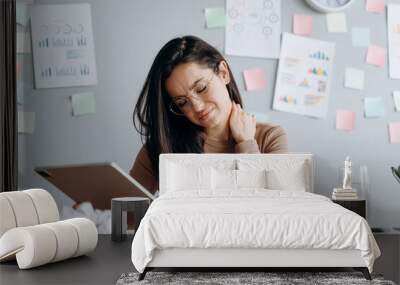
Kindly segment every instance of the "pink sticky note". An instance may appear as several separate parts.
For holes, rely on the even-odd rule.
[[[368,49],[366,62],[370,64],[372,64],[381,67],[384,65],[385,61],[385,56],[386,52],[385,48],[379,47],[380,46],[371,45]]]
[[[303,35],[311,35],[312,31],[312,25],[313,21],[312,16],[303,15],[299,15],[295,14],[293,18],[293,30],[294,34]]]
[[[344,110],[337,110],[336,115],[336,129],[339,130],[343,130],[350,131],[354,129],[355,125],[355,119],[356,115],[355,112]]]
[[[366,10],[369,12],[380,13],[384,13],[385,9],[385,4],[384,0],[367,0],[366,3]]]
[[[389,129],[390,143],[400,143],[400,122],[392,122],[394,123],[389,123]]]
[[[266,82],[264,70],[260,68],[254,68],[252,69],[244,70],[243,72],[245,83],[245,87],[247,91],[262,89],[266,88]]]

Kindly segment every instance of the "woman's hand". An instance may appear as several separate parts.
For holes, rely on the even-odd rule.
[[[229,122],[231,133],[236,143],[240,143],[247,140],[251,140],[255,138],[256,126],[256,121],[255,116],[243,111],[239,104],[232,101],[232,105],[230,117]]]

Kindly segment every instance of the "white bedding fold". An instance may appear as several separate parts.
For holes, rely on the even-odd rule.
[[[154,249],[175,248],[278,248],[335,249],[359,249],[367,267],[372,271],[374,260],[381,254],[367,222],[360,216],[334,203],[326,197],[312,193],[293,191],[283,191],[260,189],[243,189],[239,191],[219,190],[219,197],[214,193],[199,192],[195,190],[176,193],[167,193],[156,199],[151,205],[140,224],[132,244],[132,261],[136,269],[141,273],[152,258]]]

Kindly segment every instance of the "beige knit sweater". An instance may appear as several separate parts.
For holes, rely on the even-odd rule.
[[[287,136],[283,128],[277,125],[257,123],[256,128],[255,139],[246,141],[236,144],[232,138],[228,140],[218,140],[210,138],[206,138],[204,144],[204,152],[207,153],[283,153],[288,152],[288,147]],[[146,188],[153,193],[158,189],[158,181],[154,173],[150,159],[145,146],[142,146],[135,160],[132,168],[130,171],[130,175],[142,184]]]

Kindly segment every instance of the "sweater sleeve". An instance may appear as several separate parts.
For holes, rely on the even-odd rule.
[[[235,153],[260,153],[260,150],[257,142],[254,138],[253,140],[247,140],[242,142],[235,145]]]
[[[282,127],[278,126],[274,126],[266,131],[262,136],[261,149],[263,153],[287,153],[288,151],[288,140],[287,135],[285,131]]]
[[[235,152],[238,153],[288,153],[288,141],[287,136],[285,131],[282,127],[275,125],[264,124],[260,124],[256,132],[255,139],[242,142],[235,145]]]
[[[156,177],[152,166],[151,161],[146,148],[143,145],[142,147],[137,155],[133,165],[130,171],[130,175],[134,178],[147,189],[153,194],[159,189],[158,181]]]

